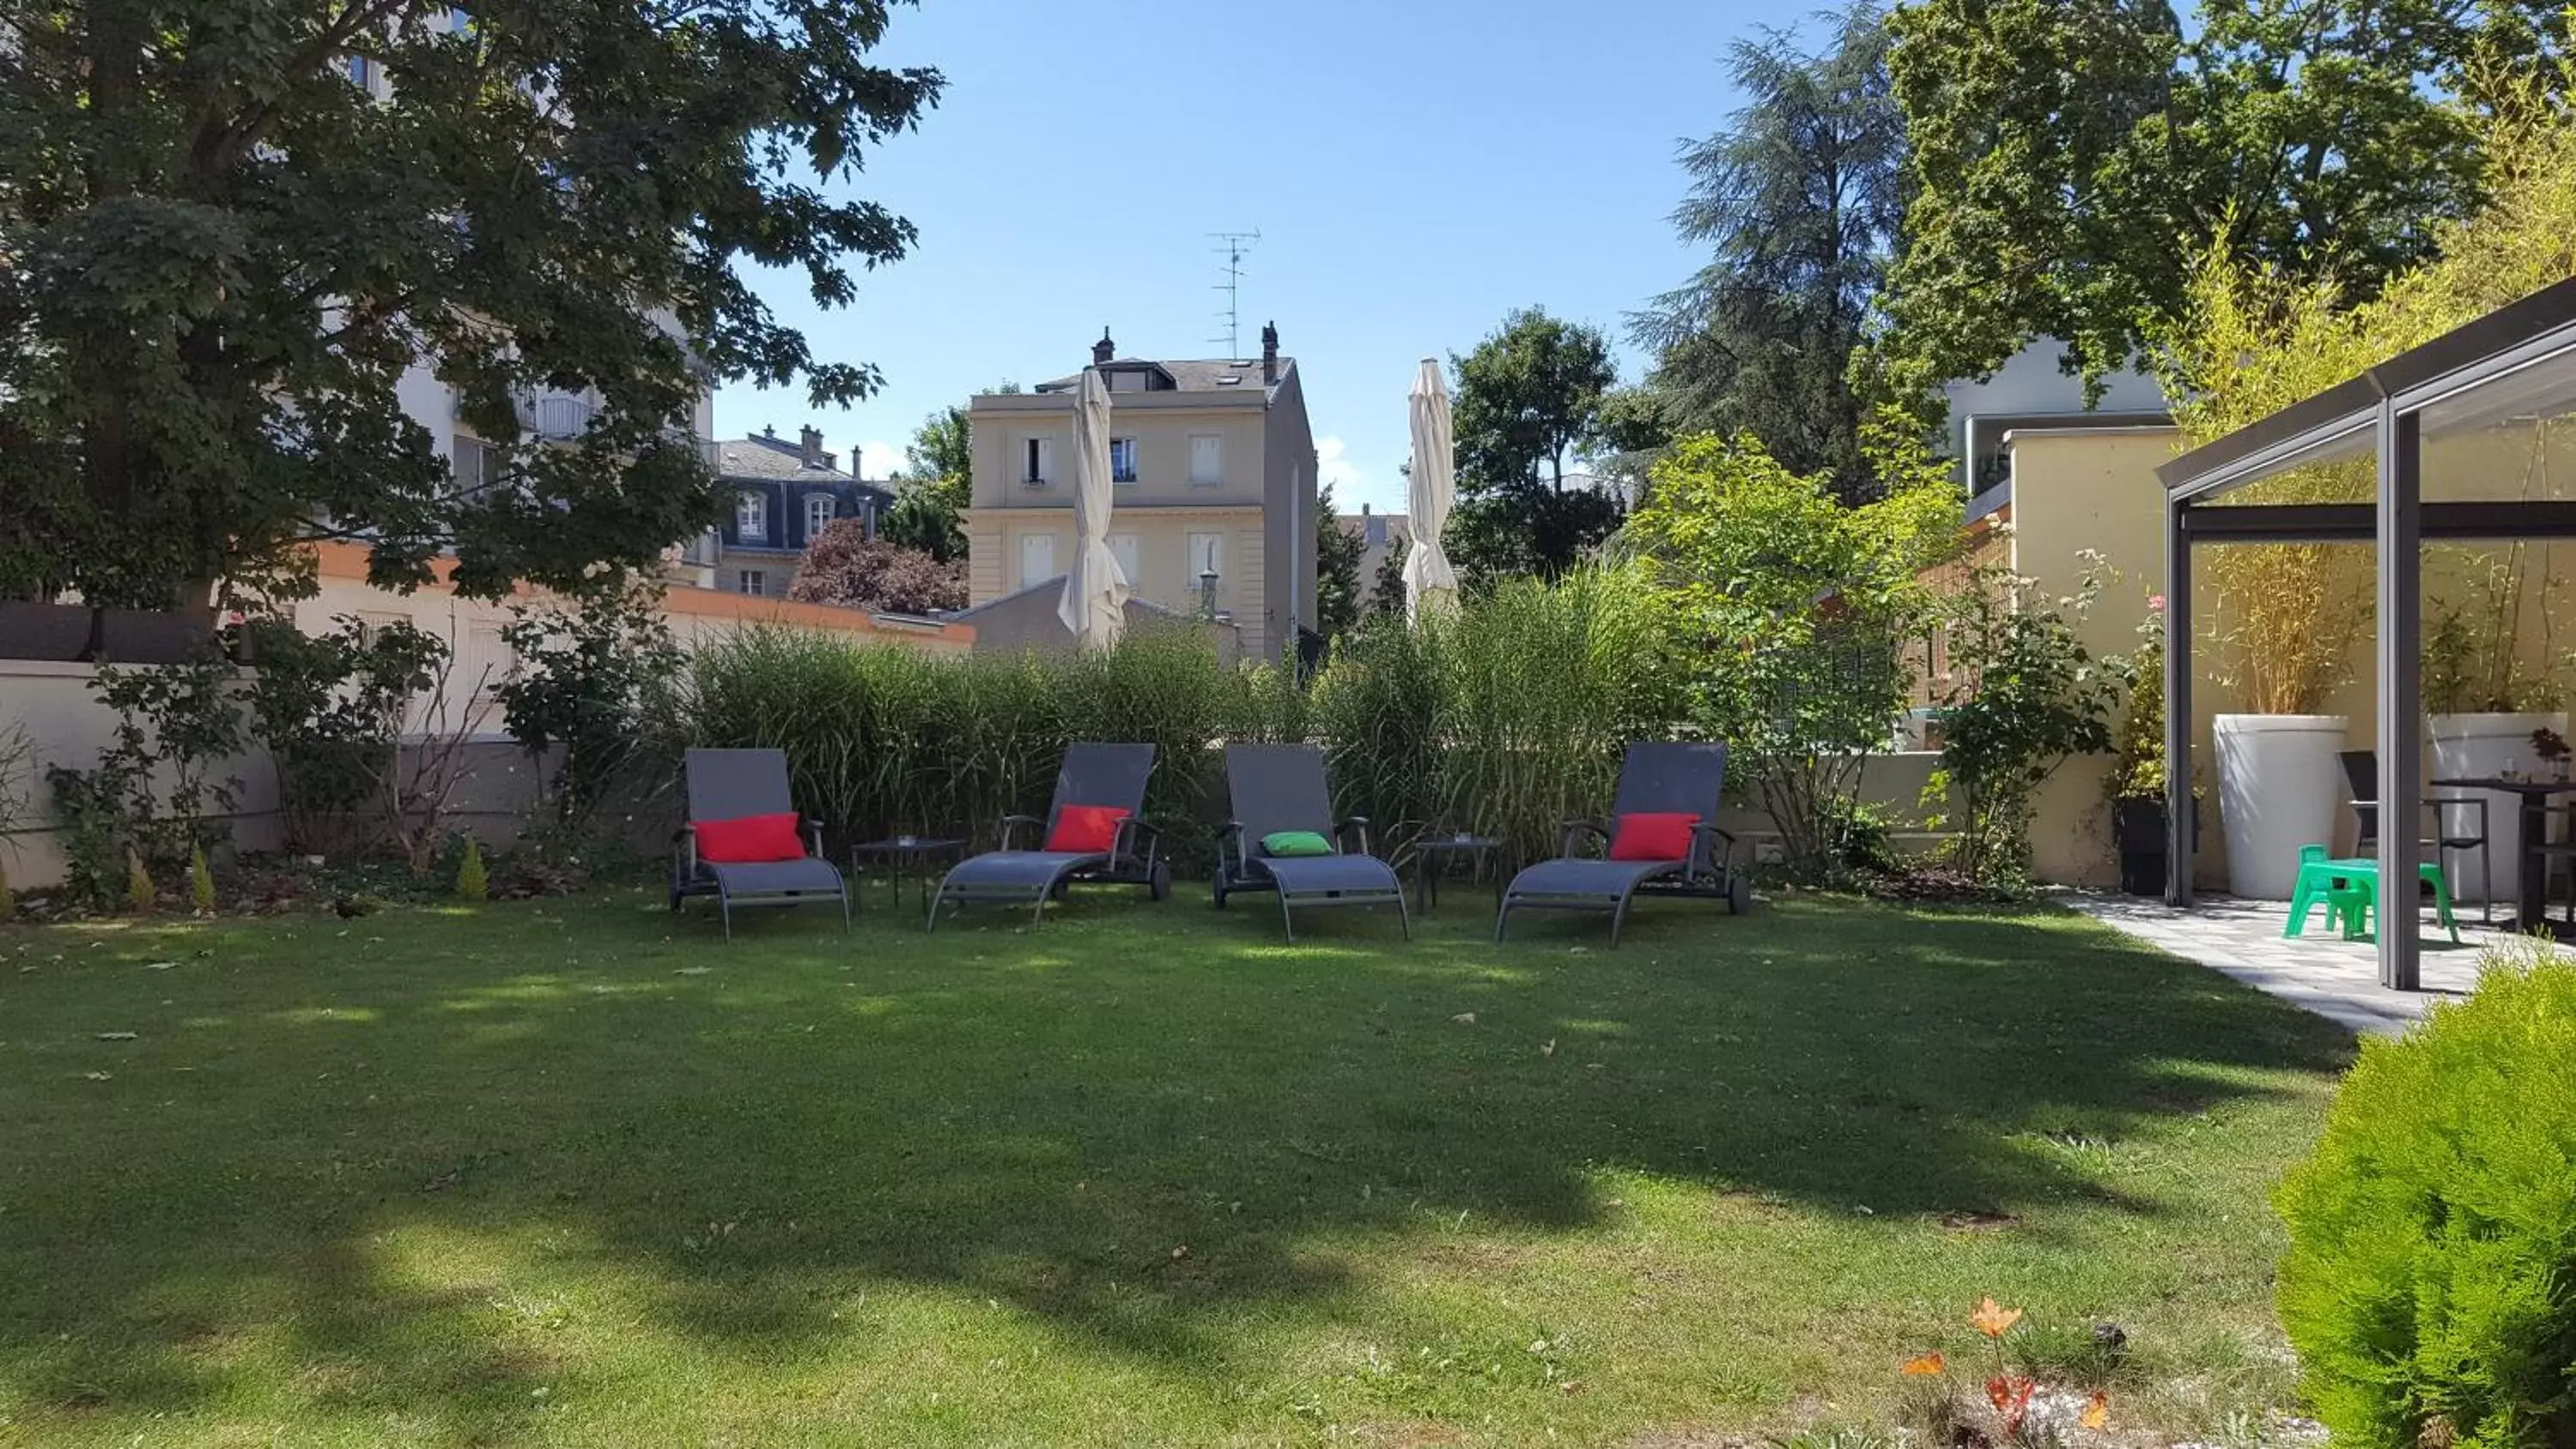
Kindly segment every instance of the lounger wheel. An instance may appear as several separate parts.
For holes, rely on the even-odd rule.
[[[1158,861],[1151,869],[1148,880],[1149,898],[1157,903],[1168,900],[1172,892],[1172,876],[1169,862]]]
[[[1750,911],[1752,903],[1752,892],[1748,881],[1741,876],[1731,876],[1727,887],[1726,900],[1731,914],[1744,914]]]

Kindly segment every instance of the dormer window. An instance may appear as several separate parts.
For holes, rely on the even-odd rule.
[[[768,536],[766,502],[765,494],[745,489],[737,494],[736,519],[738,538],[745,543],[765,543]]]

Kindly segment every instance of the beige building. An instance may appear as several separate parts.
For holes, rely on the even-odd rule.
[[[1107,538],[1136,597],[1182,615],[1213,610],[1234,623],[1248,657],[1275,657],[1315,620],[1314,539],[1318,459],[1295,361],[1279,354],[1275,327],[1264,327],[1262,357],[1249,361],[1119,359],[1105,331],[1091,358],[1112,393],[1113,512]],[[1078,378],[1068,376],[1021,394],[984,394],[972,400],[973,490],[968,519],[970,601],[977,607],[1061,577],[1073,560],[1073,391]]]
[[[1377,513],[1364,503],[1359,514],[1338,514],[1337,522],[1344,532],[1359,537],[1363,549],[1359,566],[1359,585],[1364,605],[1373,600],[1379,576],[1390,554],[1401,552],[1410,543],[1410,523],[1407,515],[1398,513]]]

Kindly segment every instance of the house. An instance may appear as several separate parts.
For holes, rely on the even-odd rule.
[[[1398,552],[1410,542],[1410,523],[1406,514],[1377,514],[1365,502],[1358,514],[1338,514],[1337,522],[1344,532],[1359,537],[1363,548],[1359,566],[1359,585],[1364,599],[1370,596],[1389,552]]]
[[[1262,355],[1254,360],[1156,360],[1118,357],[1106,329],[1091,355],[1111,394],[1113,503],[1108,539],[1135,596],[1172,613],[1219,616],[1233,623],[1248,657],[1273,658],[1315,620],[1314,531],[1317,502],[1317,456],[1296,362],[1279,353],[1277,329],[1264,327]],[[978,607],[1063,576],[1072,561],[1075,539],[1072,493],[1075,376],[1041,384],[1027,394],[978,395],[971,404],[973,455],[972,505],[967,513],[970,603]]]
[[[713,588],[758,597],[784,597],[806,546],[831,523],[842,518],[861,518],[871,535],[895,499],[891,488],[861,480],[840,468],[837,454],[823,446],[822,432],[808,425],[793,444],[777,437],[774,429],[719,444],[715,465],[720,486],[732,504],[709,539],[706,554]]]

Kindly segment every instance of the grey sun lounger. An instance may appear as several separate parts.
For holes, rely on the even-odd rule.
[[[669,908],[676,913],[689,895],[712,895],[717,898],[727,940],[731,937],[731,910],[737,906],[796,905],[838,900],[848,929],[851,901],[841,872],[822,856],[820,822],[800,820],[811,853],[797,860],[748,863],[718,863],[701,860],[696,851],[695,822],[794,812],[785,753],[776,749],[689,749],[683,757],[688,820],[675,835],[669,895]]]
[[[963,860],[946,874],[930,906],[926,929],[935,929],[942,906],[976,903],[1033,903],[1033,921],[1042,919],[1046,903],[1071,883],[1145,885],[1154,901],[1169,897],[1172,870],[1162,854],[1159,831],[1141,818],[1147,784],[1155,762],[1154,745],[1085,743],[1069,746],[1061,765],[1047,818],[1012,815],[1001,821],[1000,849]],[[1118,807],[1128,810],[1109,851],[1094,854],[1014,848],[1026,831],[1033,844],[1042,845],[1065,807],[1080,805]]]
[[[1614,947],[1632,899],[1639,894],[1674,895],[1726,900],[1731,913],[1742,913],[1751,905],[1748,884],[1730,862],[1737,838],[1713,824],[1719,812],[1727,750],[1723,743],[1638,742],[1627,746],[1610,822],[1568,821],[1560,837],[1560,857],[1523,868],[1509,883],[1496,918],[1495,940],[1503,940],[1509,915],[1515,908],[1602,911],[1611,915],[1611,943]],[[1685,813],[1699,816],[1686,859],[1675,861],[1617,861],[1575,854],[1578,840],[1588,838],[1605,851],[1618,816],[1642,813]]]
[[[1285,935],[1293,941],[1293,906],[1395,904],[1407,939],[1411,933],[1401,883],[1392,866],[1370,854],[1365,818],[1333,819],[1321,750],[1313,746],[1232,744],[1225,750],[1232,817],[1222,828],[1213,903],[1222,909],[1232,894],[1274,890],[1279,896]],[[1272,833],[1309,830],[1333,840],[1341,854],[1273,858],[1260,845]]]

